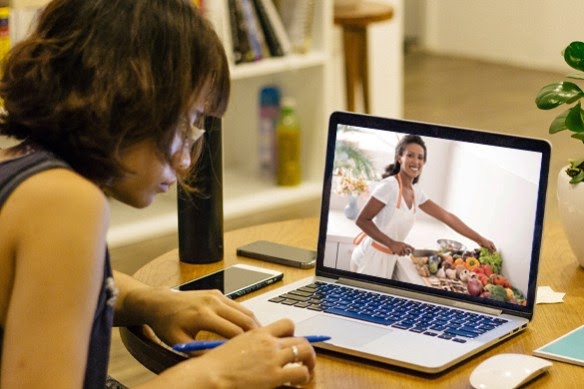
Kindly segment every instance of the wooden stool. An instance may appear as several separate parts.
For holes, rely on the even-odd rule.
[[[390,5],[372,2],[362,1],[356,7],[348,8],[335,8],[334,13],[334,23],[342,27],[343,35],[344,59],[345,69],[346,99],[348,111],[355,111],[355,96],[356,86],[360,83],[363,99],[363,107],[365,113],[369,113],[369,97],[368,56],[367,27],[371,23],[388,20],[392,18],[393,14],[393,9]]]

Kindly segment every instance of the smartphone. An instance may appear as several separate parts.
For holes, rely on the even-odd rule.
[[[316,251],[286,245],[263,240],[259,240],[237,248],[236,253],[238,255],[261,260],[304,269],[314,267],[316,262]]]
[[[218,271],[173,287],[172,289],[180,291],[203,290],[216,289],[220,290],[223,294],[232,299],[239,297],[283,279],[283,273],[278,271],[252,266],[241,264],[237,264]]]

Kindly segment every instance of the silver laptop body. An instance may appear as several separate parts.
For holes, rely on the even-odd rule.
[[[428,373],[438,373],[525,329],[533,316],[551,146],[547,141],[432,124],[391,119],[337,111],[330,116],[315,275],[243,302],[264,324],[286,317],[296,322],[296,335],[328,335],[332,340],[314,345],[320,348]],[[439,257],[444,268],[446,255],[457,257],[473,251],[478,254],[479,246],[420,211],[406,241],[421,251],[396,261],[390,278],[355,272],[350,260],[360,230],[344,212],[349,200],[341,182],[344,177],[363,178],[369,189],[358,198],[358,207],[362,207],[381,180],[378,174],[393,160],[396,143],[407,134],[419,135],[427,146],[427,159],[418,184],[429,199],[455,214],[467,224],[494,242],[500,255],[500,277],[489,275],[480,295],[471,295],[468,286],[469,268],[480,274],[473,266],[485,264],[471,262],[467,269],[467,282],[461,281],[460,274],[447,276],[434,268],[428,273],[428,258],[434,261]],[[360,313],[353,305],[354,297],[341,303],[343,309],[351,309],[349,313],[338,314],[338,309],[322,303],[319,297],[306,297],[315,287],[352,289],[348,295],[366,296],[372,301],[382,301],[384,296],[421,311],[436,303],[454,316],[470,317],[471,324],[444,323],[446,314],[433,320],[434,326],[426,317],[421,325],[415,314],[394,312],[386,319],[387,310],[368,307]],[[439,246],[439,239],[446,239],[466,247]],[[484,329],[474,331],[470,326],[477,323]],[[363,320],[364,314],[377,319]]]

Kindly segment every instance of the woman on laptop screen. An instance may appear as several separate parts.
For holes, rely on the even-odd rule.
[[[414,225],[418,208],[479,245],[491,251],[496,251],[495,244],[468,226],[459,218],[429,199],[417,185],[427,158],[427,151],[425,143],[422,138],[416,135],[404,135],[398,143],[395,150],[395,161],[387,167],[382,179],[369,198],[356,219],[356,224],[362,231],[356,239],[357,244],[351,258],[351,271],[388,278],[392,278],[396,261],[401,257],[413,253],[414,247],[406,242],[409,233]]]

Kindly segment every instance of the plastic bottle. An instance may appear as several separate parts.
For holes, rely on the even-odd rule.
[[[259,132],[258,153],[260,175],[273,179],[275,174],[276,156],[276,128],[280,113],[280,91],[278,87],[274,86],[265,86],[260,92]]]
[[[282,99],[280,118],[277,127],[277,184],[284,186],[291,186],[300,184],[301,180],[301,130],[299,121],[296,112],[295,99],[288,97]]]

